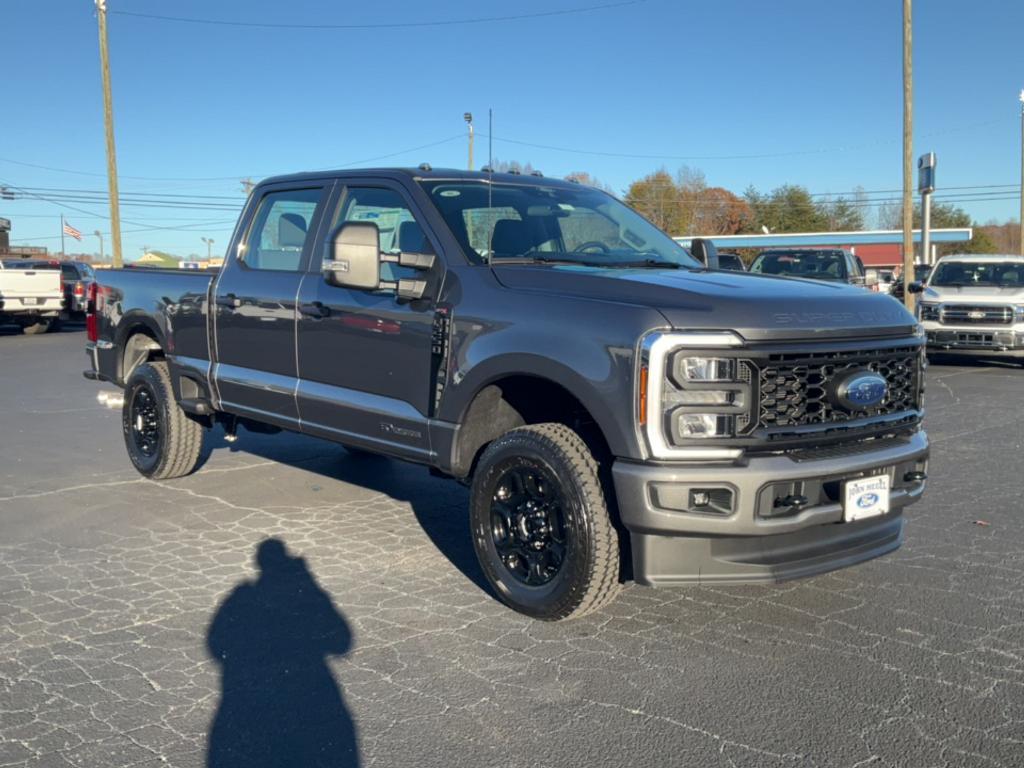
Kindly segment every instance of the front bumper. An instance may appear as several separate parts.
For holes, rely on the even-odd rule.
[[[907,479],[907,474],[926,472],[929,449],[926,433],[918,432],[910,437],[830,448],[814,453],[752,457],[739,464],[720,465],[646,464],[617,460],[612,469],[621,520],[630,533],[635,581],[649,585],[726,582],[770,582],[812,575],[855,564],[898,548],[902,542],[903,508],[921,498],[925,480]],[[841,497],[843,481],[888,473],[890,480],[890,512],[884,516],[844,524]],[[730,496],[729,509],[696,512],[692,505],[694,491]],[[803,496],[807,503],[795,510],[778,505],[785,497]]]
[[[952,326],[929,321],[924,323],[928,351],[954,354],[959,353],[1006,356],[1024,356],[1024,327],[1019,324],[995,326]]]

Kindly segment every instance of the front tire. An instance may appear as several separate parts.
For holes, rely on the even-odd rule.
[[[609,604],[619,590],[619,548],[593,456],[580,436],[563,424],[547,423],[512,430],[491,443],[480,457],[472,483],[470,513],[474,547],[484,575],[501,600],[514,609],[536,619],[552,621],[581,616]]]
[[[167,363],[161,361],[141,364],[131,374],[126,384],[122,418],[124,438],[130,460],[139,473],[154,480],[170,479],[188,475],[198,467],[201,456],[204,428],[181,409],[174,398]]]

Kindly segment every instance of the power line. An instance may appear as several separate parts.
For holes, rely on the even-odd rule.
[[[316,169],[309,169],[313,172],[336,170],[395,157],[435,147],[457,140],[463,139],[464,134],[460,132],[447,138],[373,157],[347,161]],[[127,175],[120,175],[120,178],[142,181],[176,181],[197,182],[234,181],[251,176],[263,178],[281,174],[282,172],[277,171],[269,173],[243,173],[227,176],[203,177],[162,177]],[[37,164],[0,157],[0,162],[67,174],[106,178],[104,174]]]
[[[316,24],[269,22],[253,22],[172,16],[111,9],[110,14],[173,22],[208,25],[272,29],[324,30],[354,30],[415,28],[469,25],[574,15],[643,4],[650,0],[620,0],[615,2],[572,8],[551,10],[528,13],[459,19],[410,22],[387,22],[335,24]]]
[[[522,146],[572,154],[630,159],[692,161],[714,161],[768,159],[863,150],[894,143],[892,139],[883,139],[861,144],[780,152],[727,155],[683,155],[616,152],[581,149],[536,143],[494,136],[495,141]],[[1008,121],[1007,117],[995,119],[922,135],[921,139],[970,130]]]

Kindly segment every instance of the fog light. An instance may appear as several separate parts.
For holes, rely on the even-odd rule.
[[[690,506],[695,507],[707,507],[711,501],[710,493],[703,491],[694,491],[691,496],[691,502]]]

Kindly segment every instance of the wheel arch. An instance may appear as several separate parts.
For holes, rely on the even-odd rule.
[[[114,341],[115,349],[120,350],[117,373],[119,381],[124,384],[137,366],[150,360],[163,358],[166,349],[163,334],[153,319],[140,312],[126,314],[120,324]]]
[[[476,384],[460,405],[455,420],[458,425],[452,447],[451,461],[453,474],[458,477],[470,476],[480,454],[490,442],[511,429],[531,424],[558,423],[568,426],[578,432],[601,463],[622,452],[623,437],[620,425],[599,404],[599,394],[575,381],[577,375],[552,375],[553,367],[543,373],[518,367],[494,372]]]

